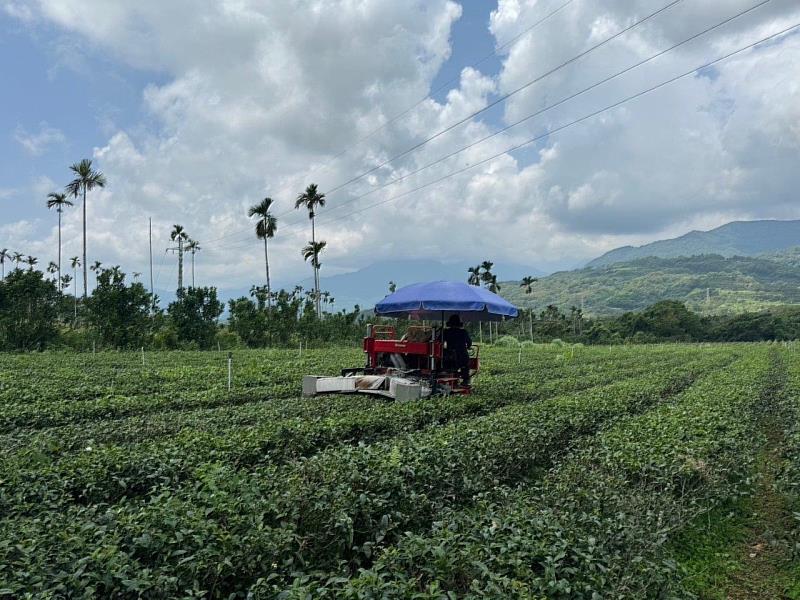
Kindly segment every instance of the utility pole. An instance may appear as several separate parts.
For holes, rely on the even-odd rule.
[[[154,311],[155,306],[154,291],[153,268],[153,260],[152,237],[152,218],[149,218],[149,254],[150,276],[151,305],[151,311]]]

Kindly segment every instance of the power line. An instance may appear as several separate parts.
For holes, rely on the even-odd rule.
[[[398,183],[447,160],[490,139],[524,123],[535,117],[539,116],[623,75],[715,30],[763,6],[773,0],[762,0],[762,1],[728,18],[642,60],[554,103],[549,105],[475,141],[399,177],[394,178],[361,194],[336,204],[329,210],[335,210]]]
[[[455,122],[402,152],[397,154],[362,173],[330,189],[327,193],[332,193],[345,187],[355,182],[402,157],[411,153],[464,123],[468,122],[476,116],[483,113],[511,97],[571,64],[579,60],[585,56],[676,5],[684,0],[672,0],[672,1],[641,19],[622,29],[600,42],[513,90],[492,101],[484,107]]]
[[[338,204],[331,208],[334,210],[379,191],[404,180],[444,161],[504,132],[594,89],[678,48],[755,10],[770,2],[772,0],[762,0],[762,1],[703,30],[683,40],[609,76],[529,115],[503,128],[452,152],[438,159],[400,177],[391,180],[373,189]],[[301,224],[305,220],[300,220],[284,225],[284,230]],[[323,219],[321,223],[330,222]]]
[[[549,136],[592,118],[659,89],[686,77],[713,66],[721,62],[761,44],[774,39],[800,27],[800,23],[791,26],[738,49],[709,62],[646,89],[547,132],[536,136],[494,155],[415,188],[380,201],[333,219],[320,221],[320,224],[335,222],[394,200],[411,194],[494,160]]]
[[[635,28],[682,2],[684,0],[672,0],[672,1],[644,17],[627,26],[601,41],[506,94],[494,100],[487,105],[432,135],[404,151],[357,175],[327,191],[326,196],[330,195],[357,181],[400,158],[409,154],[495,106],[503,102],[509,98],[539,82],[560,70],[577,61]],[[245,231],[241,231],[225,235],[208,241],[208,243],[239,235]],[[276,215],[281,217],[294,212],[290,210]]]

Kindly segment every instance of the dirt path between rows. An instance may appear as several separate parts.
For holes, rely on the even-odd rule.
[[[752,515],[747,526],[745,541],[733,548],[733,555],[741,567],[730,574],[725,596],[730,600],[778,600],[789,597],[785,595],[788,575],[787,570],[791,560],[790,550],[786,541],[792,517],[786,498],[775,489],[775,482],[781,465],[781,450],[784,441],[783,426],[775,417],[766,417],[763,430],[768,440],[758,455],[757,466],[758,483],[752,499]]]

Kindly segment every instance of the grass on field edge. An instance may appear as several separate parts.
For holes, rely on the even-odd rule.
[[[701,516],[676,536],[670,544],[671,555],[678,564],[684,589],[702,600],[788,599],[800,600],[800,565],[792,561],[790,534],[792,519],[792,509],[789,498],[779,492],[776,487],[776,477],[781,469],[784,434],[780,421],[773,415],[764,418],[762,425],[763,442],[757,457],[751,494],[726,503]]]

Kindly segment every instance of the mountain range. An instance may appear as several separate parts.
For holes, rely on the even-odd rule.
[[[643,308],[657,301],[671,299],[683,301],[692,309],[702,313],[732,313],[759,310],[780,305],[800,303],[800,221],[762,220],[730,223],[709,231],[693,231],[677,238],[658,241],[638,247],[627,246],[615,249],[591,261],[582,269],[555,273],[538,281],[530,295],[524,294],[517,282],[506,282],[500,292],[515,304],[541,309],[549,303],[564,308],[581,305],[587,314],[609,315]]]
[[[756,221],[735,221],[708,231],[693,231],[676,238],[653,242],[639,247],[627,246],[614,249],[587,263],[587,267],[598,267],[648,257],[673,258],[709,254],[715,254],[726,257],[737,256],[756,256],[761,254],[783,250],[800,244],[800,220],[781,221],[777,220],[758,220]]]

